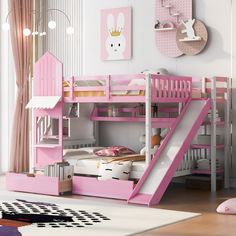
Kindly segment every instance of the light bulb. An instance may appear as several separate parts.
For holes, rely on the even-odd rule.
[[[5,22],[2,24],[2,30],[7,31],[11,28],[10,27],[9,23]]]
[[[31,34],[31,30],[29,28],[25,28],[23,31],[23,35],[27,37]]]
[[[45,30],[44,32],[42,32],[38,35],[41,36],[45,36],[46,34]]]
[[[69,28],[68,26],[66,30],[67,34],[71,35],[74,34],[74,28],[71,26],[69,26]]]
[[[55,29],[56,27],[56,22],[52,20],[48,22],[48,27],[51,29]]]
[[[34,36],[39,34],[39,32],[37,31],[33,32],[32,33],[33,37]]]

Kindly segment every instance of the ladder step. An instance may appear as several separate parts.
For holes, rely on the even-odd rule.
[[[168,9],[169,8],[173,7],[171,6],[173,5],[164,5],[163,7]]]

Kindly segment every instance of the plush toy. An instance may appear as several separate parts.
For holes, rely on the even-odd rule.
[[[161,138],[162,139],[160,135],[155,134],[155,136],[154,134],[151,138],[151,143],[152,153],[155,153],[159,146],[161,142]],[[145,135],[142,135],[140,138],[140,142],[143,144],[145,144]],[[146,151],[146,147],[144,147],[140,150],[140,154],[142,155],[145,155]]]
[[[160,145],[160,144],[162,137],[161,136],[156,134],[157,135],[152,136],[151,139],[151,146],[153,149],[156,145]]]
[[[146,74],[153,74],[164,75],[168,75],[169,73],[167,69],[163,68],[159,68],[157,69],[146,69],[141,72],[141,73]]]
[[[169,131],[169,128],[165,128],[167,129],[163,129],[161,133],[159,134],[161,135],[157,134],[157,130],[155,129],[152,130],[153,135],[152,135],[151,139],[151,143],[152,153],[155,153],[159,146],[160,146],[164,139],[167,135]],[[140,136],[139,140],[144,146],[145,144],[145,134],[141,136]],[[146,151],[146,147],[144,147],[140,150],[140,154],[142,155],[145,155]]]
[[[236,214],[236,198],[231,198],[233,199],[229,199],[225,201],[218,206],[216,210],[218,212],[216,213],[227,214]]]

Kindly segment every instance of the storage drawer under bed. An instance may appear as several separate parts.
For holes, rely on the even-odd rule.
[[[36,175],[34,176],[25,174],[15,173],[8,173],[6,176],[6,184],[7,190],[12,191],[16,191],[33,193],[49,195],[53,195],[57,196],[66,192],[71,192],[72,190],[72,181],[70,180],[61,180],[60,182],[58,177],[52,177],[40,175]]]
[[[73,175],[72,182],[72,193],[75,194],[81,195],[92,196],[110,198],[127,200],[130,196],[134,188],[134,183],[133,181],[123,180],[98,180],[98,179],[94,177],[74,176]]]

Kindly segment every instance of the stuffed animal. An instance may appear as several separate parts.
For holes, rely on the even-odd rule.
[[[146,69],[141,72],[141,73],[146,74],[153,74],[164,75],[168,75],[169,73],[167,69],[163,68],[159,68],[157,69]]]
[[[169,128],[164,128],[166,129],[163,129],[161,133],[160,134],[160,135],[156,133],[156,130],[155,129],[151,130],[153,131],[153,134],[151,138],[151,143],[152,153],[155,153],[159,146],[160,146],[164,139],[167,135],[169,131]],[[140,144],[141,142],[144,146],[145,145],[145,134],[143,135],[139,138]],[[142,155],[145,155],[146,151],[146,147],[144,147],[140,150],[140,154]]]
[[[151,139],[151,146],[153,149],[156,145],[160,145],[160,144],[162,137],[161,136],[156,134],[157,135],[152,136]]]
[[[161,138],[162,139],[160,135],[155,134],[155,136],[154,134],[151,138],[151,148],[153,149],[152,152],[153,153],[155,153],[159,146],[161,142]],[[142,135],[140,138],[140,142],[143,144],[145,144],[145,135]],[[142,155],[145,155],[146,151],[146,147],[144,147],[140,150],[140,154]]]
[[[216,210],[218,212],[216,213],[227,214],[236,214],[236,198],[231,198],[233,199],[229,199],[225,201],[218,206]]]

